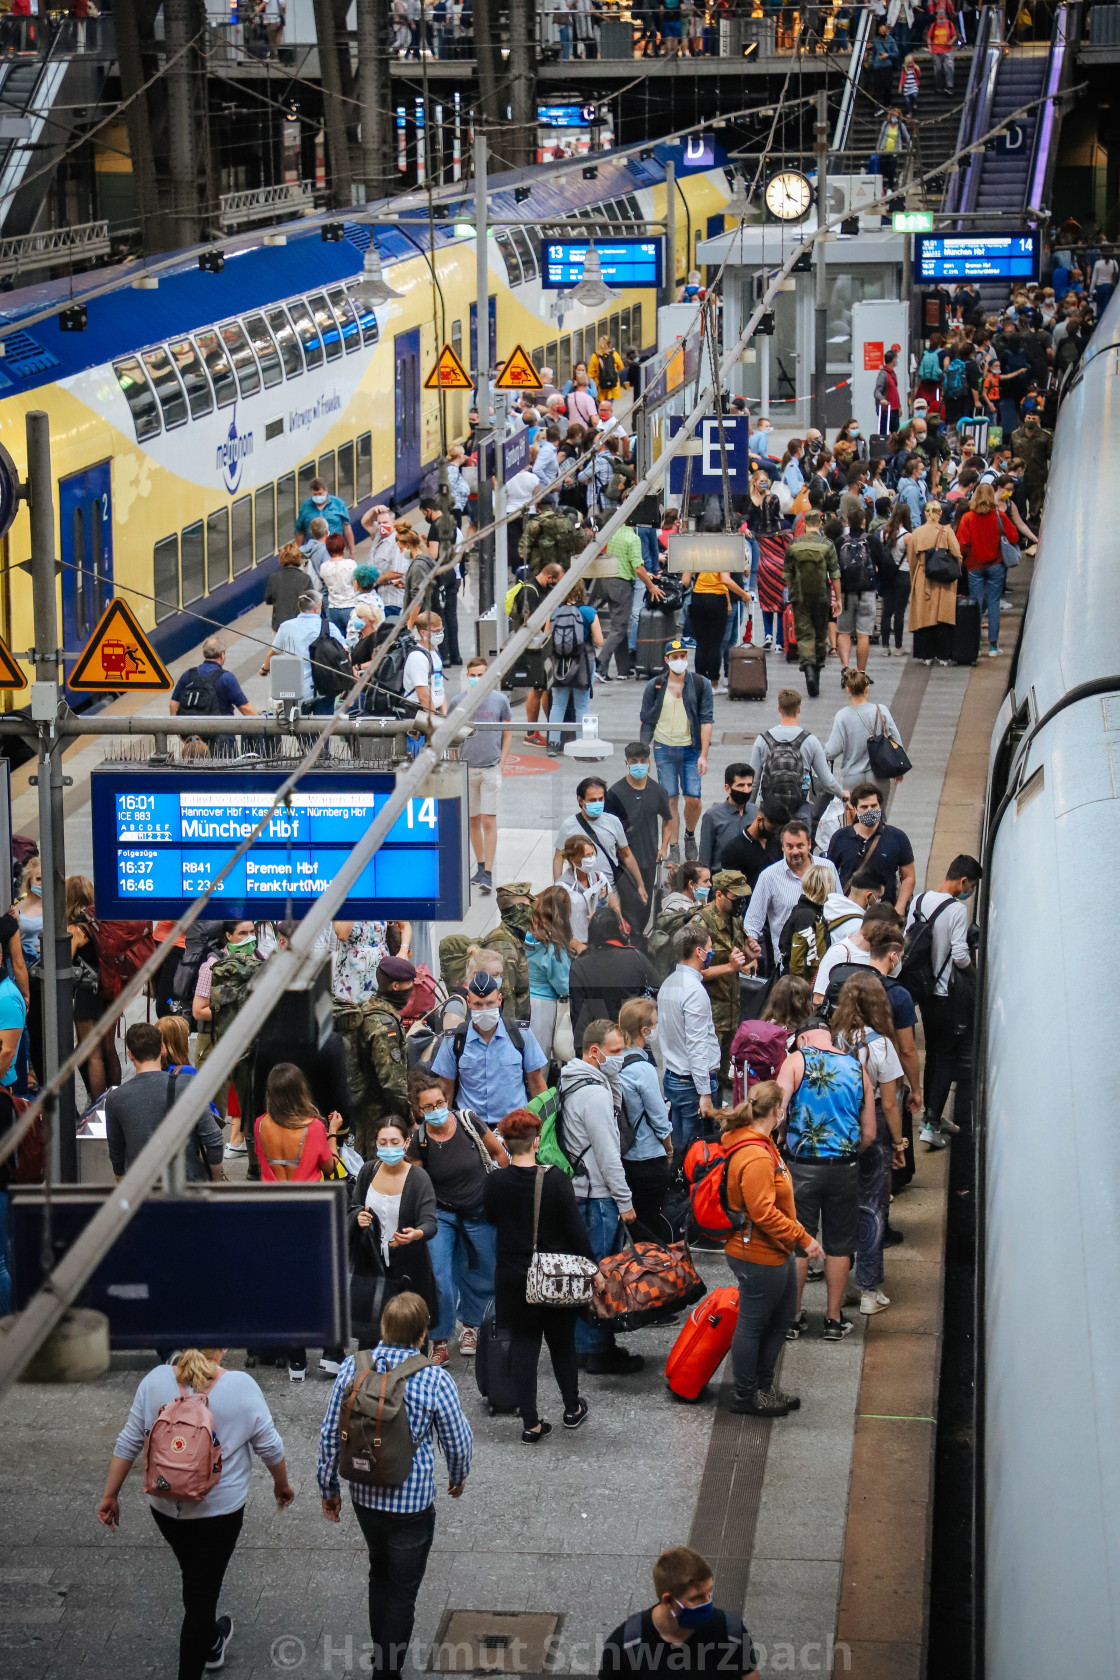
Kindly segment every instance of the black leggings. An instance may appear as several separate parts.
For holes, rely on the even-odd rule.
[[[904,618],[910,595],[911,581],[909,572],[900,572],[893,581],[883,586],[882,595],[881,644],[884,648],[889,647],[893,627],[895,648],[901,649],[903,644]]]
[[[721,649],[729,611],[728,598],[723,594],[693,594],[691,598],[690,615],[696,643],[695,666],[696,672],[707,677],[714,683],[719,683],[721,672]]]
[[[518,1409],[526,1429],[533,1429],[540,1419],[537,1409],[537,1376],[542,1337],[547,1345],[565,1410],[572,1413],[578,1406],[578,1369],[575,1344],[576,1310],[546,1308],[548,1316],[542,1319],[542,1328],[532,1332],[513,1332],[510,1351],[511,1369]]]
[[[668,1234],[662,1223],[661,1210],[669,1186],[671,1174],[670,1162],[663,1154],[649,1159],[623,1161],[623,1168],[631,1193],[637,1221],[655,1242],[664,1242]]]
[[[151,1514],[175,1555],[181,1571],[184,1614],[181,1630],[178,1680],[201,1680],[207,1660],[218,1638],[216,1623],[218,1601],[225,1573],[239,1537],[244,1515],[243,1509],[219,1516],[190,1519],[173,1519],[154,1509]]]

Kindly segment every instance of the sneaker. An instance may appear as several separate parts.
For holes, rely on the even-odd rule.
[[[230,1158],[243,1156],[247,1155],[247,1144],[243,1141],[237,1144],[230,1142],[225,1145],[224,1154],[225,1158]]]
[[[620,1348],[615,1347],[603,1352],[589,1354],[587,1369],[591,1374],[614,1375],[629,1375],[636,1374],[644,1368],[644,1358],[640,1355],[631,1355]]]
[[[538,731],[529,731],[524,735],[523,739],[526,744],[535,745],[546,747],[548,744],[547,737]]]
[[[563,1426],[567,1429],[574,1430],[580,1428],[589,1414],[589,1406],[586,1400],[581,1396],[578,1400],[576,1411],[571,1412],[565,1411],[563,1415]]]
[[[217,1636],[205,1663],[205,1671],[215,1671],[223,1669],[226,1649],[233,1635],[234,1625],[232,1618],[226,1614],[218,1617],[215,1624]]]
[[[882,650],[885,656],[889,658],[892,657],[892,650],[889,645],[885,645]]]
[[[789,1407],[773,1398],[769,1391],[758,1391],[753,1394],[745,1396],[735,1396],[729,1407],[731,1413],[753,1415],[764,1417],[778,1417],[787,1415]]]
[[[684,856],[686,862],[698,861],[698,848],[696,838],[693,832],[686,831],[685,835]]]
[[[523,1444],[536,1444],[552,1432],[552,1424],[545,1420],[540,1420],[535,1428],[523,1430],[521,1438]]]
[[[935,663],[938,667],[945,668],[951,668],[953,661],[946,659],[936,658]]]
[[[547,756],[550,758],[558,758],[562,756],[562,750],[560,746],[547,745]]]
[[[938,1123],[940,1130],[944,1133],[950,1136],[954,1136],[959,1135],[960,1129],[959,1125],[954,1121],[942,1117]]]
[[[719,683],[715,684],[712,689],[713,697],[720,696],[726,697],[729,692],[725,682],[721,679]]]
[[[332,1376],[337,1376],[339,1372],[340,1366],[339,1362],[325,1357],[320,1357],[319,1366],[320,1371]]]
[[[925,1123],[921,1129],[919,1135],[920,1141],[926,1144],[931,1150],[939,1150],[948,1147],[948,1137],[942,1134],[941,1129]]]
[[[807,1315],[803,1309],[787,1328],[786,1335],[786,1341],[796,1341],[808,1328],[808,1322]]]
[[[853,1322],[841,1312],[837,1319],[824,1318],[823,1339],[834,1341],[840,1341],[849,1334],[853,1328]]]
[[[679,865],[681,861],[679,843],[675,842],[668,847],[667,856],[667,861],[673,865]]]
[[[478,1330],[474,1327],[464,1325],[459,1336],[458,1345],[460,1354],[465,1357],[472,1357],[476,1355],[478,1343]]]
[[[820,1281],[824,1276],[824,1264],[809,1262],[807,1276],[807,1281]]]
[[[905,1241],[904,1236],[899,1230],[888,1225],[885,1230],[883,1240],[883,1247],[885,1248],[897,1246]]]
[[[764,637],[764,646],[767,651],[771,650],[773,646],[773,636],[769,634]]]
[[[997,646],[989,647],[988,654],[989,658],[994,658],[1002,656],[1003,650]]]
[[[887,1309],[890,1305],[890,1300],[881,1290],[866,1290],[862,1292],[859,1310],[865,1316],[875,1315]]]
[[[289,1380],[294,1383],[301,1383],[305,1381],[306,1377],[306,1367],[296,1367],[289,1364],[288,1369]]]
[[[476,881],[480,892],[484,895],[490,895],[493,889],[492,874],[488,871],[481,871]]]
[[[759,1398],[766,1398],[779,1404],[784,1404],[788,1411],[800,1410],[801,1404],[800,1397],[787,1393],[773,1384],[770,1389],[765,1391],[759,1390]]]
[[[433,1366],[440,1366],[446,1364],[448,1360],[448,1343],[445,1339],[434,1343],[432,1347],[431,1362]]]

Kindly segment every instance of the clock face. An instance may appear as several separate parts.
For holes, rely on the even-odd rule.
[[[765,193],[765,200],[768,209],[773,216],[784,221],[798,220],[806,215],[812,200],[812,186],[807,177],[799,171],[787,170],[777,174],[768,182]]]

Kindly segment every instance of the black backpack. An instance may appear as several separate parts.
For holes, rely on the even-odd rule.
[[[209,674],[203,674],[201,667],[194,667],[185,674],[183,687],[178,702],[180,716],[209,716],[218,715],[217,696],[218,683],[222,674],[221,669]]]
[[[385,653],[381,652],[397,625],[398,620],[386,620],[373,634],[370,645],[376,673],[366,687],[363,698],[364,710],[369,715],[404,718],[415,716],[419,708],[404,699],[403,674],[408,655],[419,648],[419,643],[410,631],[402,630]]]
[[[775,801],[781,804],[793,815],[805,801],[812,779],[801,755],[801,747],[808,737],[808,732],[803,730],[791,741],[778,741],[768,730],[761,733],[769,751],[762,770],[759,797],[759,802]]]
[[[839,557],[841,589],[845,595],[874,591],[876,581],[867,538],[861,535],[847,538],[841,543]]]
[[[354,673],[347,646],[332,635],[326,607],[323,605],[320,635],[310,644],[308,655],[311,665],[314,689],[317,697],[332,698],[348,693],[354,681]]]
[[[198,921],[186,931],[184,947],[173,976],[170,997],[189,1011],[196,991],[199,972],[206,958],[225,947],[225,939],[222,923]]]
[[[855,975],[874,974],[881,982],[885,992],[889,983],[885,976],[868,964],[848,962],[837,965],[832,969],[823,1003],[816,1012],[819,1017],[827,1021],[831,1018],[837,1006],[840,994],[845,983]]]
[[[915,906],[914,920],[906,941],[906,948],[900,971],[896,977],[897,983],[904,987],[916,1002],[925,1000],[933,996],[937,982],[952,959],[950,953],[941,969],[935,972],[933,960],[933,927],[938,917],[953,900],[945,900],[927,917],[922,914],[920,897]]]

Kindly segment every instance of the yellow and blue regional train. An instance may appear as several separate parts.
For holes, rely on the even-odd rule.
[[[438,353],[437,329],[472,368],[476,363],[475,238],[454,216],[471,214],[466,200],[437,225],[430,267],[427,223],[377,226],[377,248],[399,299],[370,310],[357,290],[371,226],[346,220],[341,242],[322,242],[318,222],[285,224],[286,244],[265,244],[259,231],[227,247],[221,272],[200,271],[195,251],[159,278],[158,289],[123,287],[88,303],[87,330],[64,333],[55,314],[21,329],[19,321],[70,300],[63,281],[9,294],[0,321],[7,333],[0,362],[0,440],[24,472],[26,411],[48,411],[57,496],[62,642],[68,653],[81,648],[114,592],[128,600],[164,658],[174,658],[200,639],[199,613],[226,624],[258,599],[314,476],[323,478],[358,516],[375,500],[407,502],[440,449],[439,395],[423,386]],[[664,169],[659,153],[679,158],[680,148],[654,148],[644,156],[600,157],[596,180],[543,167],[496,178],[489,205],[494,222],[525,218],[526,228],[496,227],[489,238],[491,368],[520,341],[563,382],[605,331],[618,347],[652,348],[656,341],[656,294],[651,290],[623,291],[604,318],[567,300],[562,318],[539,276],[540,240],[553,220],[580,221],[599,237],[619,237],[665,215]],[[720,228],[729,187],[722,168],[687,173],[678,185],[676,275],[684,273],[698,237]],[[32,646],[28,520],[20,516],[4,542],[0,631],[13,651]],[[447,437],[465,435],[470,392],[447,398]]]

